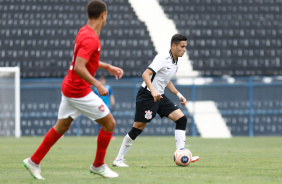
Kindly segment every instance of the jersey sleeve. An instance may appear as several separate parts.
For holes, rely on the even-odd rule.
[[[157,55],[156,55],[154,59],[150,65],[148,67],[148,69],[154,70],[152,71],[156,73],[164,66],[164,61],[165,61],[161,55],[159,54]]]
[[[96,40],[93,38],[87,38],[82,41],[77,54],[78,57],[81,57],[87,60],[88,62],[90,58],[94,51],[98,49],[98,44],[97,40]]]

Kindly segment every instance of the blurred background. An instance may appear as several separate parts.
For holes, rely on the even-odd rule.
[[[187,54],[180,61],[181,66],[177,75],[173,81],[175,85],[189,102],[185,107],[181,107],[177,97],[166,91],[166,95],[174,100],[188,118],[187,131],[187,136],[216,137],[249,136],[282,136],[282,48],[281,44],[282,32],[282,0],[147,0],[105,0],[108,7],[108,17],[107,22],[100,35],[102,48],[101,55],[101,61],[123,68],[125,76],[120,80],[116,81],[112,75],[102,70],[98,70],[95,77],[106,76],[107,85],[111,85],[116,102],[112,110],[117,123],[114,135],[125,135],[131,128],[133,124],[135,105],[135,96],[142,82],[141,75],[154,58],[157,53],[169,50],[171,36],[177,32],[188,36]],[[67,73],[72,57],[75,37],[80,28],[87,23],[86,6],[89,0],[0,0],[0,67],[20,67],[20,136],[32,136],[43,135],[56,123],[61,94],[60,89],[63,78]],[[13,96],[14,90],[12,77],[0,73],[0,136],[15,136],[15,105]],[[168,119],[157,116],[144,131],[143,135],[174,135],[174,122]],[[97,135],[97,124],[81,115],[72,125],[66,135],[80,136],[87,135]]]

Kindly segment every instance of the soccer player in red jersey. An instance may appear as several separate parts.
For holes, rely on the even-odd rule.
[[[73,60],[69,68],[68,73],[65,77],[62,83],[62,98],[58,114],[58,119],[56,125],[47,132],[41,144],[32,156],[24,160],[23,159],[23,164],[29,171],[34,178],[39,179],[44,179],[41,174],[40,162],[60,137],[69,129],[72,122],[74,120],[82,113],[92,120],[95,120],[101,127],[97,140],[97,145],[96,156],[93,163],[90,167],[90,172],[96,174],[103,176],[101,177],[113,178],[118,177],[118,174],[110,169],[104,162],[106,151],[110,141],[116,124],[114,119],[108,108],[102,100],[91,89],[91,85],[96,87],[100,95],[108,95],[108,91],[99,81],[94,78],[94,75],[98,68],[105,69],[119,79],[123,76],[123,69],[105,63],[100,61],[100,56],[101,48],[99,36],[101,30],[105,25],[107,17],[107,7],[105,3],[99,0],[92,0],[87,4],[88,23],[80,29],[76,37],[75,42]]]

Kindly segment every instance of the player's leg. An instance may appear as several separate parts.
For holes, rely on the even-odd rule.
[[[186,134],[186,130],[187,118],[179,108],[168,115],[168,118],[172,119],[176,124],[175,131],[176,148],[178,149],[186,147],[185,146]],[[192,162],[198,161],[199,160],[199,156],[193,156],[192,158]]]
[[[33,177],[37,179],[44,179],[41,175],[41,169],[39,165],[42,159],[43,159],[50,149],[57,141],[68,129],[73,119],[69,117],[70,118],[58,120],[55,126],[50,129],[46,134],[43,140],[35,152],[31,157],[26,159],[23,161],[23,165],[27,168]]]
[[[174,121],[176,124],[175,131],[175,135],[176,145],[177,149],[183,148],[185,147],[186,131],[186,127],[187,119],[184,115],[182,111],[168,98],[167,99],[166,95],[163,95],[163,98],[160,105],[157,113],[162,117],[166,116],[167,117]]]
[[[96,174],[97,174],[103,177],[109,178],[113,178],[118,177],[118,174],[110,169],[105,163],[104,161],[107,149],[109,144],[112,137],[113,131],[115,127],[116,123],[111,113],[107,113],[109,114],[104,117],[95,121],[101,126],[101,128],[98,134],[97,141],[97,147],[95,159],[93,163],[90,167],[90,172]]]
[[[65,132],[69,129],[72,122],[72,121],[78,117],[80,113],[73,107],[70,104],[68,100],[65,96],[62,96],[62,100],[60,104],[58,115],[58,119],[54,127],[51,128],[47,133],[44,138],[41,144],[34,154],[31,157],[31,159],[34,163],[39,164],[43,158],[47,153],[50,149]]]
[[[95,160],[93,164],[96,167],[98,167],[104,164],[104,160],[106,153],[107,148],[111,139],[116,123],[111,113],[108,113],[108,115],[100,119],[97,119],[96,121],[101,127],[101,128],[98,134],[97,141],[97,147]]]
[[[134,122],[134,124],[132,128],[124,138],[118,154],[114,161],[113,162],[113,166],[122,167],[127,167],[129,166],[124,163],[124,157],[125,155],[128,151],[132,145],[133,141],[141,134],[144,129],[146,125],[146,123],[144,122]]]
[[[59,119],[54,127],[51,128],[46,134],[42,142],[38,148],[35,152],[31,157],[31,159],[34,163],[39,164],[40,164],[41,161],[50,149],[57,141],[69,128],[73,119],[70,117],[66,119]]]
[[[41,169],[39,165],[42,159],[43,159],[50,149],[58,140],[69,128],[74,118],[79,116],[80,113],[70,105],[66,98],[62,95],[62,100],[60,106],[58,116],[58,120],[55,126],[50,129],[46,134],[43,140],[36,151],[35,152],[31,157],[26,159],[23,161],[23,165],[27,168],[33,177],[37,179],[44,179],[41,175]]]
[[[178,149],[183,148],[185,147],[186,133],[186,128],[187,120],[186,116],[184,116],[183,112],[179,109],[177,109],[169,114],[168,117],[176,123],[175,132],[176,148]]]
[[[134,120],[134,124],[132,128],[124,138],[118,154],[114,161],[113,162],[113,166],[124,167],[128,167],[128,165],[124,164],[124,157],[127,152],[130,148],[133,142],[142,132],[146,126],[146,124],[150,122],[156,115],[158,107],[159,107],[160,101],[154,102],[154,99],[151,94],[148,90],[142,87],[141,87],[138,92],[137,96],[136,97],[136,107]]]
[[[111,178],[118,177],[118,174],[111,170],[104,162],[104,160],[108,146],[112,136],[116,123],[112,115],[111,114],[109,109],[102,100],[102,99],[92,92],[86,96],[80,99],[72,99],[72,103],[81,113],[85,115],[92,120],[95,120],[101,127],[97,137],[97,146],[96,155],[94,161],[91,165],[90,168],[90,172],[96,174],[100,175],[103,177]]]

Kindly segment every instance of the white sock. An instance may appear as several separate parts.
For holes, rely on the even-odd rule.
[[[124,138],[124,139],[121,146],[118,154],[116,158],[117,160],[122,159],[123,159],[125,155],[130,148],[133,142],[133,140],[129,137],[128,133]]]
[[[186,135],[186,131],[184,130],[175,130],[175,134],[176,146],[177,149],[184,148],[185,146]]]

